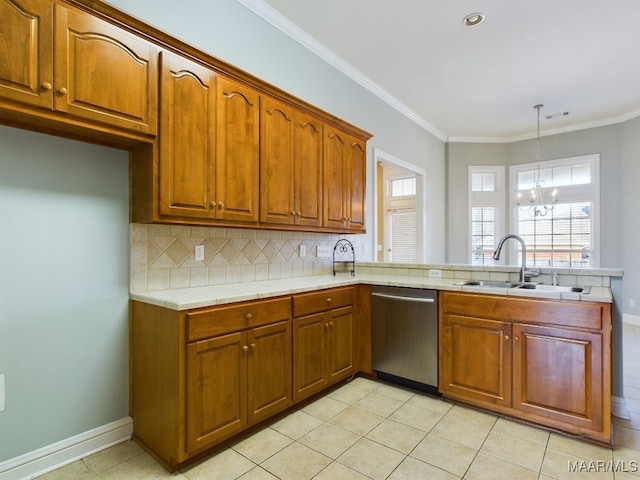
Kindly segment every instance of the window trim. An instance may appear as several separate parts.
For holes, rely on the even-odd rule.
[[[571,192],[569,202],[592,201],[592,207],[591,215],[592,221],[592,264],[589,268],[600,268],[600,212],[601,208],[600,197],[600,153],[591,154],[569,157],[537,162],[532,162],[509,166],[509,175],[510,187],[509,192],[510,224],[510,231],[517,233],[518,206],[517,201],[517,174],[524,171],[530,171],[539,167],[541,169],[574,165],[584,163],[591,163],[591,183],[572,186],[557,187],[559,200],[563,202],[563,192]],[[513,242],[509,249],[509,259],[516,259],[518,246]],[[580,271],[580,267],[570,267]]]

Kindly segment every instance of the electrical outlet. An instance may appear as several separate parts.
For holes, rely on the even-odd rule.
[[[317,245],[317,249],[316,254],[317,252],[317,258],[330,258],[331,254],[331,247],[329,246]]]
[[[307,253],[307,249],[306,245],[301,243],[299,246],[299,257],[301,258],[305,258]]]
[[[0,412],[5,410],[5,375],[3,374],[1,375],[0,376]]]
[[[195,261],[204,261],[205,255],[205,250],[204,252],[205,246],[203,245],[196,245],[195,248]]]
[[[442,278],[442,271],[439,269],[430,269],[429,272],[429,278]]]
[[[632,308],[636,308],[636,303],[635,299],[630,299],[629,302],[629,307]]]

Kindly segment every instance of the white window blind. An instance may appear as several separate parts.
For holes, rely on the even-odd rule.
[[[417,261],[416,248],[416,211],[410,212],[394,212],[390,214],[391,226],[391,238],[392,242],[391,251],[391,261],[397,263],[414,263]]]

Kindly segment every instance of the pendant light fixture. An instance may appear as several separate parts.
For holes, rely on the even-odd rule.
[[[552,191],[550,200],[545,197],[546,191],[544,187],[545,181],[541,179],[540,170],[540,111],[543,106],[542,104],[536,104],[533,108],[537,110],[537,148],[536,153],[537,169],[534,173],[534,186],[530,193],[530,198],[528,201],[529,206],[523,205],[522,195],[519,191],[517,194],[517,206],[528,209],[530,214],[535,217],[544,216],[551,212],[558,201],[558,193],[556,189]]]

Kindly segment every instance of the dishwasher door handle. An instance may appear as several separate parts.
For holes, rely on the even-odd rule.
[[[373,292],[371,295],[377,297],[396,300],[412,302],[421,303],[435,303],[435,298],[429,298],[413,297],[393,295]]]

